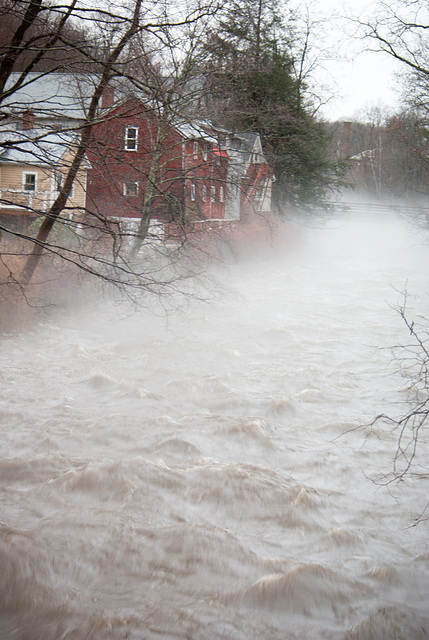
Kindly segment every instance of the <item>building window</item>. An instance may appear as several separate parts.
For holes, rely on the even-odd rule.
[[[201,197],[202,195],[202,201],[205,202],[206,202],[207,193],[206,186],[207,185],[202,185],[202,192]]]
[[[138,133],[139,129],[136,127],[127,126],[125,129],[125,141],[124,146],[125,150],[132,151],[137,151],[138,145]]]
[[[211,186],[211,202],[215,202],[216,200],[216,188],[215,186]]]
[[[190,194],[191,201],[195,201],[196,197],[196,188],[194,183],[191,183]]]
[[[58,172],[55,172],[54,176],[56,189],[59,193],[62,190],[64,182],[64,178],[62,173]],[[74,183],[72,183],[72,185],[68,194],[67,195],[68,198],[72,198],[74,194]]]
[[[26,191],[36,192],[37,180],[37,174],[35,173],[25,173],[27,172],[23,173],[23,190]]]
[[[224,201],[224,189],[222,185],[219,190],[219,201],[222,202]]]
[[[261,187],[256,188],[255,193],[255,200],[256,202],[260,203],[263,201],[264,197],[264,188],[263,186]]]
[[[198,157],[198,143],[199,142],[195,141],[193,143],[193,155],[194,159],[197,159]]]
[[[123,195],[129,197],[134,197],[138,196],[138,182],[128,182],[123,184]]]
[[[54,171],[55,189],[57,192],[61,191],[63,184],[63,177],[62,173],[58,172],[59,171]]]

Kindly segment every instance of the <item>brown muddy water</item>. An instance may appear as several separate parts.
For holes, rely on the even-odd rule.
[[[422,433],[415,472],[400,483],[382,487],[372,481],[390,471],[398,434],[379,425],[372,429],[356,428],[383,411],[399,415],[411,394],[388,349],[411,338],[394,308],[407,288],[411,314],[429,315],[429,233],[389,214],[379,219],[363,216],[338,218],[325,226],[303,229],[299,248],[255,256],[214,271],[219,295],[167,317],[145,310],[129,313],[104,298],[73,310],[53,312],[48,321],[26,333],[3,335],[0,344],[0,639],[9,640],[189,639],[194,640],[420,640],[429,637],[429,539],[427,523],[412,526],[428,504],[428,435]]]

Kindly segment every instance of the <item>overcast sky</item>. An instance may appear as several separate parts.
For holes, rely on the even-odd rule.
[[[335,80],[335,85],[333,89],[337,96],[330,100],[322,109],[323,116],[331,120],[347,120],[356,117],[361,119],[375,107],[379,107],[383,110],[394,110],[399,104],[398,86],[395,75],[399,69],[399,65],[383,54],[368,53],[358,55],[355,60],[343,63],[333,62],[329,64],[329,70]]]
[[[323,17],[322,30],[326,43],[332,48],[330,59],[324,62],[326,70],[325,82],[336,95],[321,111],[323,116],[332,120],[340,119],[345,120],[361,116],[373,107],[392,109],[399,105],[398,84],[395,76],[401,68],[399,64],[386,54],[371,52],[361,52],[365,45],[359,40],[353,38],[354,26],[342,20],[344,16],[353,16],[364,19],[376,11],[378,0],[313,0],[310,6],[311,15],[319,15]],[[317,80],[322,79],[319,71]],[[328,89],[326,95],[330,94]]]

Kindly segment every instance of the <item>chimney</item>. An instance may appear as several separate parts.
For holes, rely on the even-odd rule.
[[[352,151],[352,123],[348,121],[343,123],[343,132],[341,148],[343,158],[350,158]]]
[[[106,109],[111,108],[114,102],[114,88],[109,86],[108,85],[103,92],[101,101],[101,105],[102,109]]]
[[[32,111],[28,110],[23,113],[22,120],[22,129],[25,130],[29,130],[33,129],[34,125],[34,114]]]

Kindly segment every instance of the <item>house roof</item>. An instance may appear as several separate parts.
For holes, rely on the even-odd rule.
[[[1,104],[1,108],[11,114],[17,114],[27,110],[37,113],[37,117],[62,118],[83,119],[90,100],[95,83],[98,77],[94,74],[87,74],[45,73],[28,73],[22,86],[13,92],[13,87],[20,77],[20,73],[11,73],[5,88],[6,95]],[[7,97],[7,90],[12,90],[11,94]]]
[[[0,131],[0,163],[8,163],[32,165],[56,166],[75,139],[72,135],[59,132],[46,133],[46,131],[32,129],[28,131]]]
[[[368,158],[374,158],[377,152],[377,149],[369,149],[361,152],[350,157],[351,160],[360,160]]]
[[[231,145],[235,150],[250,154],[253,153],[257,153],[263,155],[262,145],[261,143],[260,134],[256,132],[238,132],[234,133],[231,141]]]
[[[185,138],[192,139],[202,139],[215,145],[219,144],[216,138],[208,134],[204,128],[203,122],[195,121],[191,121],[189,122],[179,123],[175,125],[176,130],[182,134]]]

